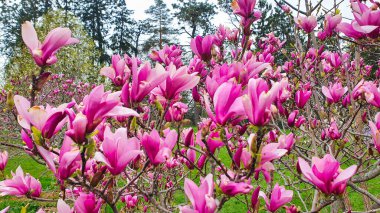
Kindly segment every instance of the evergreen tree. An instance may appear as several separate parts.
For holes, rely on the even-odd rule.
[[[199,34],[203,34],[212,33],[213,27],[211,21],[216,12],[215,8],[216,6],[206,1],[202,1],[202,2],[194,0],[179,0],[178,3],[173,4],[173,8],[176,10],[174,14],[178,21],[180,26],[184,26],[180,29],[185,33],[192,38]]]
[[[148,25],[146,27],[149,38],[145,42],[143,47],[143,51],[146,52],[153,48],[157,48],[161,49],[163,46],[163,44],[169,44],[171,40],[171,35],[175,33],[171,26],[173,18],[172,17],[169,9],[165,3],[161,0],[155,0],[154,5],[150,6],[145,12],[150,16],[147,20]]]

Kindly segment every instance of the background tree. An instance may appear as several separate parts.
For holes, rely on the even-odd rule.
[[[157,48],[161,49],[163,46],[163,44],[170,44],[175,30],[171,27],[172,25],[173,18],[171,14],[170,10],[165,3],[161,0],[155,0],[155,3],[151,6],[144,12],[150,16],[147,20],[148,25],[146,27],[147,33],[149,37],[145,42],[143,46],[143,51],[146,52],[153,48]]]
[[[71,14],[70,13],[67,25],[71,30],[73,34],[73,37],[80,39],[80,45],[66,47],[57,53],[57,55],[60,59],[58,62],[47,69],[52,69],[57,74],[64,74],[68,77],[93,82],[97,81],[99,74],[100,65],[97,59],[100,55],[100,53],[96,48],[94,41],[87,34],[82,24],[78,18]],[[27,47],[23,43],[19,43],[16,47],[21,50],[21,52],[12,56],[9,60],[5,67],[5,76],[7,80],[14,79],[18,79],[29,75],[33,72],[38,72],[38,68],[36,67]],[[51,30],[60,26],[65,17],[64,11],[58,10],[56,11],[50,11],[41,18],[41,21],[36,22],[34,25],[41,41],[43,39],[42,35],[46,35]]]
[[[211,4],[206,1],[186,0],[179,0],[178,3],[173,4],[173,8],[176,10],[174,14],[178,21],[179,26],[183,26],[181,29],[182,31],[192,38],[199,34],[203,34],[211,33],[212,29],[213,29],[213,25],[211,21],[214,15],[216,15],[215,5]]]

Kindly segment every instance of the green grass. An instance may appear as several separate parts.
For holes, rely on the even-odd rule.
[[[39,164],[25,154],[21,154],[10,158],[4,174],[7,178],[11,176],[11,171],[15,171],[20,164],[25,173],[29,173],[33,176],[40,180],[43,187],[43,192],[42,197],[49,198],[58,199],[59,195],[59,189],[52,173],[43,165]],[[56,202],[40,202],[34,201],[24,198],[6,196],[4,197],[0,197],[0,210],[8,206],[12,206],[9,212],[20,212],[22,207],[28,205],[27,212],[35,212],[42,206],[46,212],[50,210],[55,211]],[[242,212],[247,212],[246,206],[241,202],[246,199],[243,195],[236,198],[231,198],[225,203],[221,212],[225,213]],[[348,192],[353,211],[364,211],[363,197],[361,194],[354,192],[348,188]],[[380,193],[380,184],[379,186],[380,177],[367,182],[367,186],[370,192],[378,196]],[[226,150],[221,148],[219,155],[219,157],[225,165],[230,165],[231,161]],[[177,192],[174,196],[176,205],[182,205],[187,203],[185,196],[182,192]],[[313,190],[309,190],[301,193],[302,196],[309,208],[312,197]],[[257,181],[253,179],[251,183],[255,186],[260,185],[264,191],[267,185],[260,175],[260,179]],[[301,207],[303,206],[296,193],[295,192],[291,204]],[[281,177],[277,174],[274,174],[273,184],[278,182],[281,186],[284,184]],[[280,170],[287,176],[292,176],[291,172],[284,169]],[[104,212],[112,212],[110,208],[105,205],[103,209]],[[264,212],[264,202],[261,198],[261,204],[262,212]],[[193,178],[196,174],[194,170],[191,174]],[[321,212],[329,212],[327,207]],[[199,183],[199,178],[196,178],[195,182]],[[250,200],[250,195],[247,195],[247,199]],[[304,188],[309,185],[303,184]],[[282,208],[279,212],[284,212]]]

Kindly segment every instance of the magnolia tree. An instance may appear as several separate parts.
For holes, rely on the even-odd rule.
[[[70,102],[44,106],[43,101],[36,101],[44,88],[46,68],[59,60],[55,55],[61,47],[78,43],[68,28],[57,28],[51,31],[41,44],[32,25],[29,21],[22,25],[22,37],[40,71],[39,75],[31,75],[30,97],[14,96],[14,104],[24,146],[9,145],[24,149],[30,156],[44,162],[55,177],[61,192],[55,198],[58,212],[98,212],[107,205],[115,212],[124,211],[207,213],[222,210],[228,200],[235,199],[245,208],[237,211],[254,213],[259,211],[318,212],[324,209],[353,211],[350,193],[362,194],[368,210],[379,208],[380,198],[369,192],[367,182],[380,176],[380,114],[376,114],[380,105],[379,80],[372,80],[380,75],[376,64],[366,64],[360,56],[361,49],[375,46],[380,33],[380,11],[375,2],[372,6],[356,1],[351,2],[354,19],[351,23],[344,23],[340,14],[324,14],[323,29],[316,33],[318,5],[314,7],[307,4],[306,11],[291,12],[292,5],[280,5],[294,25],[294,49],[286,51],[281,47],[285,44],[272,33],[254,43],[252,32],[254,22],[260,18],[261,12],[255,10],[255,0],[237,0],[232,3],[233,12],[240,18],[240,29],[230,29],[221,25],[214,34],[192,39],[190,46],[195,56],[188,62],[181,59],[182,50],[177,46],[167,46],[150,54],[151,63],[127,56],[113,55],[111,66],[100,69],[100,74],[110,79],[113,86],[111,91],[106,91],[103,85],[96,86],[82,99],[74,99]],[[0,182],[0,194],[46,201],[51,200],[41,196],[41,183],[19,167],[12,176]],[[184,100],[190,89],[194,103],[206,111],[201,115],[201,122],[191,127],[184,118],[188,110]],[[0,156],[0,169],[4,170],[8,157],[6,152]],[[281,55],[285,62],[278,64],[274,55]],[[355,47],[353,52],[342,52],[347,47]],[[325,43],[333,43],[331,52]],[[292,18],[292,14],[307,14],[302,15]],[[186,199],[177,199],[184,194]]]

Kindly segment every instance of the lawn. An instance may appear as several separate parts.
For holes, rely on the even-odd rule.
[[[5,171],[5,176],[9,177],[11,171],[15,171],[20,164],[24,171],[39,179],[41,181],[43,188],[43,192],[42,197],[47,198],[59,199],[59,189],[51,172],[43,165],[39,164],[25,154],[18,154],[9,158],[9,161]],[[46,212],[50,210],[55,211],[56,203],[54,202],[38,202],[23,198],[19,198],[6,196],[4,197],[0,197],[0,210],[10,205],[12,209],[8,212],[20,212],[23,206],[27,206],[27,212],[36,212],[42,206]],[[243,195],[236,198],[232,198],[226,202],[221,212],[241,212],[246,213],[246,206],[240,201],[246,199]],[[359,194],[350,190],[348,191],[353,210],[358,211],[364,211],[363,197]],[[379,177],[373,180],[368,182],[368,187],[370,192],[379,195],[380,190]],[[175,196],[175,200],[176,204],[182,204],[185,202],[185,198],[184,194],[179,192]],[[312,190],[311,190],[300,193],[307,203],[311,203],[311,196]],[[228,166],[230,162],[227,156],[227,152],[222,148],[220,155],[220,157]],[[295,192],[295,194],[291,203],[297,206],[302,206],[302,204]],[[283,184],[278,175],[275,175],[273,182]],[[265,190],[266,184],[264,181],[260,180],[259,183]],[[290,171],[282,170],[283,173],[287,175],[292,175]],[[104,207],[103,212],[111,212],[109,208]],[[261,200],[261,205],[263,209],[264,204],[263,200]],[[327,208],[322,212],[329,212]],[[279,211],[283,213],[283,210]],[[310,197],[310,199],[306,198]]]

